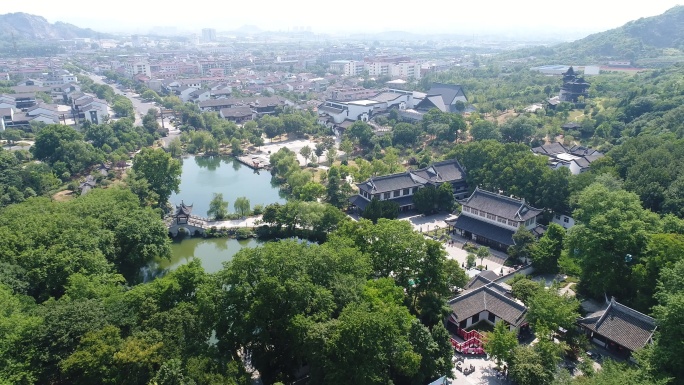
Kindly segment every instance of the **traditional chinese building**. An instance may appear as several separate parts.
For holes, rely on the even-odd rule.
[[[576,103],[581,95],[584,98],[588,97],[588,89],[590,84],[584,80],[584,78],[577,75],[572,66],[563,74],[563,84],[560,91],[559,97],[561,101]]]
[[[655,319],[619,303],[612,297],[606,308],[586,316],[578,321],[579,326],[586,334],[591,341],[619,355],[627,356],[653,342],[653,338],[656,328]]]
[[[176,210],[173,217],[177,224],[187,224],[190,217],[192,211],[193,205],[185,205],[183,200],[180,205],[176,205]]]
[[[505,251],[510,246],[514,245],[513,235],[521,225],[534,233],[539,233],[537,218],[543,211],[527,204],[524,199],[517,199],[476,188],[470,197],[461,201],[462,211],[459,217],[455,220],[446,222],[451,230],[466,238],[495,249]]]

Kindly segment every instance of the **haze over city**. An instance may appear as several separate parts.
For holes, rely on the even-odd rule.
[[[51,22],[60,21],[104,32],[145,33],[155,26],[173,27],[179,32],[196,32],[203,28],[214,28],[220,31],[231,31],[246,25],[254,25],[262,30],[285,31],[302,27],[315,33],[340,33],[344,34],[391,31],[404,31],[418,33],[457,33],[462,34],[515,33],[564,34],[574,38],[620,26],[630,20],[657,15],[681,2],[677,0],[665,0],[631,3],[628,7],[612,1],[581,0],[570,2],[546,3],[532,0],[508,1],[489,0],[457,4],[443,0],[426,4],[397,4],[390,6],[384,2],[368,2],[360,0],[349,0],[339,4],[324,3],[312,0],[284,1],[267,0],[259,3],[257,8],[252,2],[206,2],[194,9],[191,5],[156,1],[121,0],[104,8],[83,0],[66,0],[58,2],[12,2],[3,4],[3,13],[24,12],[43,16]]]

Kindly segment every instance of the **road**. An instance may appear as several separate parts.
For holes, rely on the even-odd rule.
[[[125,96],[127,98],[132,102],[135,110],[135,125],[137,126],[142,125],[142,117],[147,113],[149,109],[154,108],[158,110],[158,107],[152,102],[144,102],[141,100],[139,95],[133,92],[123,92],[116,84],[111,86],[116,94]],[[169,129],[168,136],[161,138],[161,141],[164,148],[167,148],[170,142],[176,137],[180,135],[180,131],[172,125],[169,118],[165,118],[163,123],[161,119],[157,119],[159,124]],[[107,84],[101,76],[93,74],[88,75],[96,84]]]
[[[142,125],[142,117],[147,113],[150,108],[158,109],[154,103],[143,102],[138,95],[133,92],[125,92],[120,89],[117,85],[110,85],[113,89],[116,94],[125,96],[131,101],[134,107],[135,111],[135,125]],[[107,84],[101,76],[91,74],[87,76],[89,76],[95,83],[100,84]]]

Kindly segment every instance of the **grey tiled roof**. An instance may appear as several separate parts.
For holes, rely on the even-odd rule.
[[[655,319],[619,303],[612,299],[607,308],[602,312],[595,313],[579,321],[579,324],[632,351],[642,348],[651,342],[653,334],[656,328]]]
[[[213,107],[230,107],[236,104],[240,104],[235,101],[235,99],[212,99],[208,100],[202,101],[198,104],[200,108]]]
[[[182,201],[180,205],[176,205],[176,211],[174,215],[174,216],[183,215],[190,215],[192,211],[193,207],[193,205],[185,205]]]
[[[375,101],[382,102],[386,102],[395,100],[404,95],[392,92],[383,92],[370,98],[368,99]]]
[[[462,202],[463,205],[505,218],[515,221],[524,221],[534,217],[541,213],[542,210],[527,205],[524,201],[483,190],[476,188],[470,197]]]
[[[545,144],[541,146],[532,148],[532,151],[537,154],[550,155],[555,155],[569,152],[561,143],[555,142],[557,143],[553,143]]]
[[[466,290],[470,289],[474,289],[485,285],[490,283],[494,281],[498,278],[498,275],[492,271],[488,270],[485,270],[471,279],[466,285],[465,288]]]
[[[221,109],[220,112],[223,117],[226,118],[230,117],[239,118],[247,116],[252,116],[252,112],[251,108],[243,106],[239,106],[237,107],[233,107]]]
[[[505,245],[514,245],[513,237],[514,231],[491,224],[466,215],[460,215],[454,222],[446,222],[458,229],[464,230],[477,235]]]
[[[412,172],[426,180],[437,183],[450,182],[459,182],[465,180],[465,173],[456,158],[451,160],[448,160],[434,163],[426,168],[416,170]]]
[[[371,177],[368,181],[358,184],[357,185],[359,188],[372,194],[381,193],[413,187],[418,187],[422,185],[408,172],[375,177]]]
[[[496,283],[491,283],[472,290],[467,290],[461,295],[453,299],[449,300],[448,304],[451,308],[456,321],[459,322],[483,311],[489,311],[505,321],[518,327],[523,321],[527,312],[527,308],[522,304],[511,298],[507,297],[501,293]]]

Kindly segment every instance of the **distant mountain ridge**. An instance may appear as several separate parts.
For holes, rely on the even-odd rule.
[[[590,35],[580,40],[551,47],[541,48],[531,54],[537,56],[551,58],[558,60],[572,61],[608,59],[617,60],[628,60],[634,63],[643,60],[649,61],[653,58],[671,56],[674,60],[684,53],[684,6],[678,5],[657,16],[637,19],[617,28]]]
[[[33,40],[52,39],[94,38],[109,36],[109,35],[100,33],[88,28],[80,28],[69,23],[57,22],[53,24],[48,22],[44,17],[25,13],[11,13],[0,15],[0,39],[7,40],[13,35],[17,39]]]

